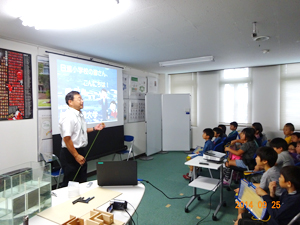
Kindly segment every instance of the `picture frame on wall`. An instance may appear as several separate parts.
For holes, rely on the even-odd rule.
[[[37,62],[38,66],[37,70],[38,74],[38,108],[51,108],[51,104],[50,85],[50,79],[49,62],[49,58],[44,56],[37,56]]]

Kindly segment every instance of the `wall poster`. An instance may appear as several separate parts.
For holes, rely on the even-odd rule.
[[[128,122],[140,122],[145,121],[145,100],[129,100],[129,115]]]
[[[129,99],[124,99],[123,101],[124,115],[124,124],[127,123],[128,123],[129,111]]]
[[[158,79],[153,77],[149,77],[147,78],[148,80],[147,79],[148,86],[148,93],[158,93]]]
[[[128,99],[129,97],[129,76],[125,74],[123,74],[123,97],[124,99]]]
[[[0,48],[0,105],[1,103],[0,112],[0,120],[14,120],[29,119],[33,118],[33,110],[32,87],[32,76],[31,55],[29,54],[13,51]]]
[[[41,56],[37,56],[38,68],[38,107],[41,108],[49,108],[51,107],[50,94],[50,86],[49,67],[49,58],[47,57]]]
[[[145,99],[145,95],[147,91],[147,78],[145,77],[130,76],[129,83],[130,81],[129,87],[130,85],[129,94],[129,98],[132,99]]]
[[[42,109],[38,110],[38,115],[39,127],[38,132],[39,140],[38,138],[39,148],[39,152],[42,153],[46,153],[52,155],[53,150],[52,135],[52,131],[51,114],[51,110],[49,109]]]

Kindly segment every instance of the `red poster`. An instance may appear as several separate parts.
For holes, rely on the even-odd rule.
[[[15,120],[28,119],[33,118],[33,112],[32,89],[32,79],[31,58],[30,54],[23,53],[2,49],[0,49],[0,112],[0,120]]]

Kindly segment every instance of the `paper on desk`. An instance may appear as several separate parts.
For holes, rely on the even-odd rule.
[[[77,217],[81,217],[89,213],[93,209],[95,209],[121,194],[122,193],[110,190],[99,187],[91,190],[81,195],[71,199],[63,203],[53,207],[51,207],[37,214],[42,217],[58,224],[62,224],[70,219],[70,214]],[[73,204],[72,202],[79,197],[84,197],[84,199],[95,196],[95,198],[88,203],[80,203]]]

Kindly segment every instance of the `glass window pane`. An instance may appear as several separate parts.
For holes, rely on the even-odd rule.
[[[224,70],[224,74],[221,74],[220,85],[220,118],[219,122],[228,123],[235,121],[239,123],[250,123],[250,117],[249,108],[250,100],[249,79],[242,79],[249,77],[249,68],[243,68],[241,69],[234,69]],[[226,82],[225,79],[229,79]]]
[[[223,78],[225,79],[242,78],[249,77],[249,75],[248,68],[241,68],[237,69],[228,69],[224,70],[224,74]]]
[[[247,123],[248,121],[248,83],[243,83],[245,84],[237,84],[236,87],[236,116],[238,122],[239,120],[239,123]]]

